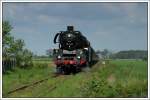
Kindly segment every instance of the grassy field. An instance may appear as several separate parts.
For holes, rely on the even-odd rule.
[[[34,64],[40,63],[44,63],[48,64],[52,63],[52,60],[54,59],[50,58],[34,58],[33,61]]]
[[[83,91],[84,96],[89,97],[147,97],[148,85],[148,70],[147,63],[143,61],[136,61],[124,60],[126,61],[121,60],[117,60],[115,61],[111,61],[102,67],[94,73],[91,81],[87,82],[87,85],[86,85],[84,90]]]
[[[30,69],[16,69],[16,71],[3,75],[3,97],[56,97],[147,97],[148,87],[148,71],[147,62],[142,61],[130,60],[113,60],[108,62],[104,65],[99,62],[95,65],[94,65],[90,71],[82,72],[78,73],[74,75],[65,75],[54,78],[50,77],[50,76],[54,71],[54,67],[53,63],[47,60],[43,61],[34,61],[34,66]],[[32,82],[46,77],[49,76],[49,79],[43,82],[25,89],[21,90],[18,91],[8,95],[7,92],[14,89],[15,88],[23,85],[26,84],[32,83]]]

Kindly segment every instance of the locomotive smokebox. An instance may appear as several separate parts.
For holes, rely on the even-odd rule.
[[[72,26],[67,26],[67,31],[74,31],[74,27]]]
[[[87,40],[85,36],[84,37],[80,31],[76,31],[74,30],[74,26],[67,26],[67,30],[65,31],[61,31],[61,32],[56,34],[54,38],[54,43],[59,43],[59,48],[62,49],[72,51],[72,50],[81,49],[87,47],[91,46],[90,45],[89,41]],[[59,41],[56,41],[57,40]]]

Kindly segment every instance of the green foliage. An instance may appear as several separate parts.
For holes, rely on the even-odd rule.
[[[35,63],[34,66],[35,67],[43,69],[44,68],[48,67],[48,64],[46,63]]]
[[[148,87],[148,79],[147,74],[148,76],[147,69],[147,65],[145,62],[141,61],[122,61],[116,60],[118,61],[111,61],[111,63],[106,65],[105,67],[101,66],[102,68],[98,71],[94,73],[91,80],[85,83],[86,84],[81,87],[83,87],[81,91],[83,92],[81,92],[83,96],[84,97],[147,97]]]
[[[25,44],[23,40],[21,39],[17,39],[15,40],[13,36],[11,36],[10,32],[12,29],[12,27],[8,21],[3,21],[2,25],[3,23],[2,31],[3,43],[2,47],[3,47],[2,51],[3,55],[3,59],[12,59],[10,58],[16,59],[17,66],[20,67],[24,68],[30,66],[32,66],[32,54],[29,50],[25,49],[24,48]],[[4,68],[7,67],[6,65]]]
[[[32,52],[28,51],[30,50],[25,49],[23,50],[17,54],[16,58],[18,66],[22,67],[23,68],[29,67],[30,66],[31,68],[32,64]]]
[[[143,57],[142,60],[144,61],[148,61],[148,57]]]
[[[33,57],[33,61],[38,61],[36,62],[41,61],[39,62],[44,61],[42,62],[47,61],[52,61],[52,58],[48,57],[40,58],[42,57]]]
[[[2,35],[4,39],[5,36],[11,34],[9,32],[11,31],[12,27],[9,23],[8,21],[3,21],[2,24],[3,24],[2,31],[3,35]]]
[[[145,59],[146,60],[148,53],[146,50],[130,50],[126,51],[121,51],[117,53],[111,55],[111,58],[118,59]]]
[[[8,49],[14,41],[14,39],[10,34],[10,32],[12,28],[8,21],[3,21],[2,24],[3,24],[2,27],[2,37],[3,41],[2,39],[3,43],[2,41],[3,51],[3,55],[4,53],[7,54],[5,52],[9,51],[8,50]]]
[[[147,97],[147,90],[148,92],[147,87],[148,89],[147,84],[148,86],[147,81],[142,82],[142,81],[132,81],[132,80],[128,83],[125,85],[123,84],[125,83],[119,82],[114,85],[112,85],[108,84],[106,80],[102,79],[97,79],[99,80],[92,79],[91,81],[87,82],[82,91],[82,96],[85,97],[112,97],[110,98],[117,97]],[[136,83],[138,82],[138,84]]]
[[[101,79],[97,79],[99,80],[93,79],[91,81],[87,82],[82,91],[84,97],[114,97],[118,95],[116,89],[115,91],[115,87],[114,89],[111,85],[107,85],[109,84],[105,81],[107,80]]]
[[[35,81],[42,79],[46,77],[52,72],[52,68],[50,67],[45,66],[45,63],[44,65],[42,64],[39,65],[43,67],[41,69],[38,64],[38,66],[35,65],[34,67],[29,67],[25,69],[20,68],[16,67],[15,70],[16,71],[8,71],[8,73],[3,75],[3,82],[2,80],[3,84],[2,82],[3,86],[3,94],[6,94],[3,96],[7,96],[8,98],[7,92],[16,88],[22,86],[26,84],[29,84]]]

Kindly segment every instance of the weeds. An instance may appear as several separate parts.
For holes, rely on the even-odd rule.
[[[139,69],[146,69],[147,66],[143,65],[145,63],[141,62],[123,62],[115,63],[113,60],[113,62],[109,64],[105,67],[101,68],[102,69],[94,73],[91,80],[85,83],[82,87],[83,87],[81,91],[83,97],[120,97],[147,97],[148,88],[147,84],[148,85],[147,75],[146,72],[148,70],[142,70],[143,72],[141,73]],[[112,81],[111,83],[109,78],[112,78],[113,76],[113,84]],[[143,79],[140,78],[142,77]]]

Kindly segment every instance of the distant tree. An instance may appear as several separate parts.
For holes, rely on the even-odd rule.
[[[53,55],[53,49],[48,49],[46,52],[46,54],[50,57],[54,56]]]
[[[117,59],[115,58],[120,59],[146,59],[148,56],[147,57],[148,53],[146,50],[129,50],[127,51],[120,51],[114,54],[113,54],[112,58],[114,58]]]
[[[101,54],[101,52],[102,51],[98,50],[97,49],[96,54]]]
[[[109,58],[109,50],[107,49],[103,49],[105,50],[101,51],[101,54],[105,60],[106,59]]]

